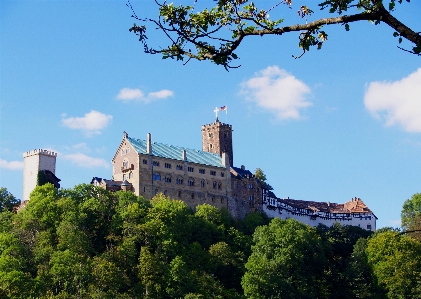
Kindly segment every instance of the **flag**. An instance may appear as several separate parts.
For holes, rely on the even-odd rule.
[[[222,106],[221,108],[220,106],[220,111],[224,111],[228,109],[227,108],[226,106]]]

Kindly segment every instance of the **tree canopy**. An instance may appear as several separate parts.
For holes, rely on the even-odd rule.
[[[419,280],[421,269],[421,242],[395,230],[383,229],[373,233],[357,227],[336,225],[331,227],[321,226],[314,228],[293,220],[269,219],[265,214],[251,213],[241,220],[233,219],[225,208],[220,210],[208,204],[198,205],[194,211],[181,200],[173,200],[159,193],[150,201],[131,192],[112,192],[90,185],[81,184],[71,189],[56,189],[51,183],[35,187],[26,207],[15,213],[5,209],[0,212],[0,298],[10,299],[14,298],[69,299],[84,298],[119,299],[140,298],[311,298],[329,299],[338,298],[420,298]]]
[[[270,7],[263,1],[257,3],[247,0],[220,0],[211,2],[212,8],[197,9],[199,0],[195,0],[191,5],[179,5],[155,0],[159,13],[157,18],[149,18],[138,15],[129,0],[128,5],[132,10],[134,18],[142,24],[135,24],[129,30],[135,33],[143,44],[146,53],[163,55],[163,58],[187,59],[208,60],[227,69],[233,67],[232,62],[238,58],[236,51],[246,37],[254,36],[275,35],[279,36],[291,32],[299,32],[299,46],[302,50],[301,54],[294,58],[300,57],[313,46],[320,50],[329,37],[324,28],[333,25],[343,25],[346,31],[350,31],[350,23],[364,21],[371,21],[375,24],[385,24],[394,30],[393,36],[398,38],[399,45],[404,38],[412,44],[411,49],[404,49],[416,55],[421,54],[421,34],[405,25],[402,21],[395,18],[393,14],[397,7],[404,0],[324,0],[316,6],[318,10],[327,11],[332,15],[326,18],[321,11],[318,19],[308,22],[308,18],[315,16],[316,5],[310,1],[308,6],[302,5],[297,12],[302,19],[302,24],[292,24],[283,17],[272,20],[269,14],[280,11],[283,7],[292,8],[296,1],[290,0],[280,0]],[[148,39],[149,24],[162,31],[168,39],[168,45],[150,46]]]
[[[20,200],[16,199],[15,196],[8,191],[7,188],[1,187],[0,190],[0,212],[5,211],[11,211],[15,208],[20,204]]]

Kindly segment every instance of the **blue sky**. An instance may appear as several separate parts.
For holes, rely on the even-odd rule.
[[[378,227],[399,225],[401,208],[404,201],[421,190],[421,59],[398,49],[392,30],[385,25],[375,26],[367,21],[352,25],[348,33],[340,26],[326,28],[328,40],[320,51],[313,49],[298,60],[291,57],[300,54],[296,33],[273,37],[254,37],[245,41],[238,51],[241,67],[227,72],[221,67],[204,62],[191,61],[186,64],[143,53],[141,43],[128,30],[134,22],[124,1],[7,1],[0,1],[0,32],[1,36],[0,61],[0,186],[5,187],[17,197],[22,198],[22,153],[37,148],[52,149],[58,152],[56,175],[62,180],[62,187],[70,188],[79,183],[89,183],[93,176],[112,178],[111,160],[126,130],[130,136],[143,139],[151,132],[153,141],[197,149],[201,149],[201,126],[214,121],[214,107],[228,106],[228,114],[221,113],[219,119],[234,126],[234,166],[244,165],[252,171],[258,167],[263,169],[277,196],[316,201],[345,202],[356,196],[361,198],[379,218]],[[416,31],[421,31],[421,2],[399,4],[395,15]],[[134,1],[133,5],[138,15],[153,16],[157,11],[153,0]],[[294,24],[301,21],[295,13],[302,1],[293,2],[293,10],[280,6],[274,14],[287,15],[286,24]],[[151,28],[154,39],[149,40],[154,46],[165,45],[165,40]],[[411,44],[403,42],[402,46],[409,48]],[[263,0],[263,8],[270,5]]]

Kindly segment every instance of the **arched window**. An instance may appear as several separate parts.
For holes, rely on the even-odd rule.
[[[217,185],[217,184],[214,180],[213,184],[213,188],[216,189]]]
[[[205,187],[205,180],[201,180],[200,185],[202,186],[200,187]]]
[[[153,176],[153,180],[156,181],[160,181],[161,179],[161,175],[158,173],[154,173]]]
[[[222,184],[220,183],[222,182],[218,182],[218,189],[221,189]]]
[[[166,183],[171,183],[171,176],[170,175],[166,175],[164,180],[165,180]]]
[[[181,177],[177,177],[176,182],[176,184],[182,185],[183,183],[183,179]]]
[[[178,198],[181,198],[182,194],[181,195],[181,191],[178,191]]]
[[[188,181],[188,186],[194,186],[194,179],[193,178],[189,178]]]

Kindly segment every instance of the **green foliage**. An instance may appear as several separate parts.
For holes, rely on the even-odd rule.
[[[211,2],[214,7],[201,10],[196,9],[196,5],[186,6],[156,1],[159,11],[159,15],[157,19],[138,17],[129,0],[128,5],[133,11],[132,17],[141,22],[141,26],[134,24],[129,30],[138,36],[144,47],[144,52],[152,54],[161,54],[163,59],[171,58],[183,61],[185,59],[208,60],[227,69],[238,67],[230,65],[239,57],[235,52],[247,36],[280,35],[290,32],[297,32],[299,39],[298,45],[302,50],[302,55],[292,57],[299,58],[312,47],[322,48],[323,43],[327,41],[328,33],[322,28],[335,24],[345,25],[345,30],[350,31],[349,23],[354,22],[371,20],[378,24],[383,23],[389,26],[399,33],[399,44],[403,37],[415,45],[410,52],[418,55],[421,51],[421,34],[404,25],[391,14],[396,8],[396,2],[402,3],[402,0],[389,0],[388,5],[382,1],[360,0],[326,0],[317,5],[320,10],[327,9],[329,13],[334,14],[331,18],[327,18],[323,15],[314,21],[308,22],[309,17],[316,14],[310,7],[301,4],[297,12],[303,20],[302,24],[298,24],[294,21],[290,20],[292,24],[284,25],[284,18],[271,19],[269,14],[275,10],[280,11],[283,7],[291,8],[295,2],[291,0],[281,1],[277,4],[269,8],[258,8],[256,3],[248,0],[225,0]],[[151,22],[154,28],[159,29],[168,40],[169,44],[165,46],[156,47],[150,47],[148,43],[147,26]],[[261,7],[268,4],[264,1],[260,1]],[[384,8],[384,3],[388,8]]]
[[[412,227],[416,218],[416,217],[421,215],[421,193],[415,193],[411,198],[406,200],[403,205],[401,213],[402,228],[407,230],[408,229]]]
[[[252,248],[252,253],[245,266],[247,270],[242,280],[242,285],[246,296],[252,298],[316,298],[320,296],[320,288],[315,286],[321,285],[321,278],[326,264],[326,260],[321,239],[317,234],[315,229],[291,219],[285,221],[280,219],[273,219],[268,226],[262,226],[257,228],[253,237],[255,244]]]
[[[45,172],[43,170],[39,170],[37,176],[37,186],[42,186],[48,183],[48,182]]]
[[[273,190],[273,187],[266,182],[267,179],[265,174],[264,173],[260,168],[256,168],[255,172],[255,176],[261,183],[263,187],[264,188],[268,190]]]
[[[386,292],[383,288],[379,286],[377,279],[373,272],[372,267],[369,265],[368,260],[367,251],[366,253],[368,240],[364,238],[360,238],[354,246],[354,247],[350,261],[347,270],[346,274],[348,278],[349,287],[350,293],[351,291],[350,297],[356,298],[369,299],[379,299],[386,298]]]
[[[374,275],[376,276],[381,286],[385,288],[387,292],[387,298],[421,298],[421,290],[420,286],[421,280],[421,243],[414,239],[407,236],[403,236],[391,230],[376,234],[368,240],[367,248],[366,250],[369,264],[372,266]]]
[[[182,201],[174,200],[159,194],[150,201],[129,192],[112,192],[90,185],[79,185],[67,190],[57,190],[50,184],[35,187],[27,206],[16,214],[7,210],[0,212],[0,298],[96,298],[100,299],[159,298],[296,298],[383,298],[386,293],[392,298],[419,296],[419,282],[410,273],[419,278],[420,250],[418,241],[389,229],[378,230],[369,240],[365,239],[370,233],[355,227],[339,226],[313,228],[292,220],[269,219],[265,214],[255,213],[247,215],[244,220],[234,220],[226,209],[219,210],[207,204],[197,206],[195,213]],[[398,266],[394,272],[391,265],[398,264],[403,260],[407,266]],[[404,291],[405,286],[409,286],[410,290]]]
[[[17,207],[19,206],[20,202],[20,201],[13,196],[10,192],[8,192],[6,188],[2,187],[0,189],[0,212],[7,211],[12,211]]]
[[[371,231],[367,231],[355,226],[345,225],[343,226],[338,223],[336,223],[330,227],[319,225],[316,229],[318,233],[322,238],[328,263],[325,273],[325,283],[323,284],[327,293],[331,294],[330,298],[352,298],[353,290],[352,286],[354,278],[350,274],[348,270],[354,247],[358,240],[369,237],[372,233]]]

